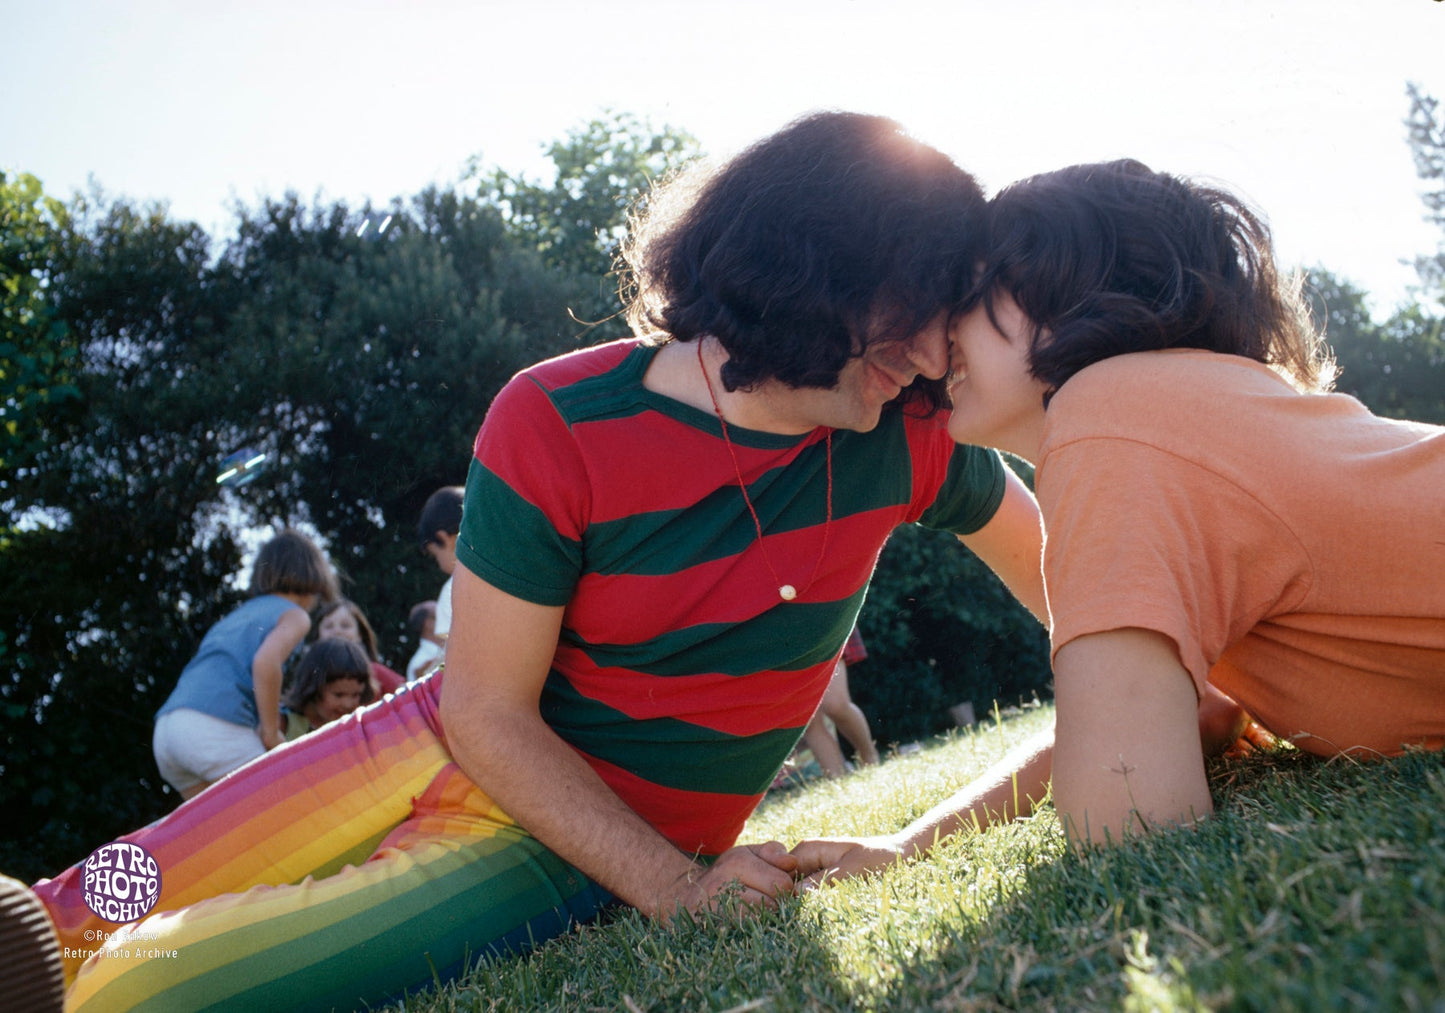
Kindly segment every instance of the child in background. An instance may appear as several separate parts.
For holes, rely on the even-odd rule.
[[[284,736],[290,741],[348,714],[374,699],[371,683],[371,664],[360,644],[345,639],[329,638],[320,640],[308,647],[300,659],[293,682],[284,699]]]
[[[435,632],[437,602],[426,601],[416,604],[409,613],[408,630],[418,638],[418,645],[407,666],[406,679],[411,682],[428,674],[439,666],[443,653],[442,648],[444,641]]]
[[[443,647],[450,630],[452,575],[456,565],[456,544],[459,535],[465,489],[461,485],[438,488],[425,503],[418,525],[418,536],[424,552],[431,557],[447,578],[436,600],[434,633]]]
[[[252,571],[248,601],[212,626],[156,717],[152,748],[162,777],[187,800],[227,774],[285,741],[279,726],[282,665],[310,630],[309,610],[337,596],[336,576],[324,554],[305,534],[293,529],[284,529],[260,548]]]
[[[350,600],[342,598],[326,606],[317,614],[314,640],[318,641],[330,638],[347,640],[360,645],[370,661],[372,695],[376,699],[400,689],[405,683],[401,675],[379,661],[376,633],[360,607]]]

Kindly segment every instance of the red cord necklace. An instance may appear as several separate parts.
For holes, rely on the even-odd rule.
[[[739,487],[757,532],[759,551],[778,588],[779,597],[784,601],[794,601],[800,593],[793,584],[783,582],[766,551],[760,518],[749,495],[741,470],[739,460],[703,359],[702,342],[700,337],[697,341],[697,357],[714,410],[720,424],[724,441],[732,460]],[[823,540],[818,559],[807,582],[801,593],[805,593],[811,588],[826,553],[832,518],[833,481],[831,447],[832,430],[828,429],[825,439],[827,487],[826,510]]]

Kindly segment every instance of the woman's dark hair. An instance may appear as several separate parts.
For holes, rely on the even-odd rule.
[[[322,607],[316,615],[311,634],[315,642],[320,642],[320,625],[326,617],[339,610],[348,610],[355,621],[361,640],[361,646],[370,661],[379,661],[378,641],[374,629],[358,605],[348,599],[339,598]]]
[[[942,153],[907,136],[894,120],[853,113],[823,112],[803,117],[716,167],[695,166],[654,191],[623,249],[625,294],[631,326],[639,336],[658,334],[685,341],[711,334],[730,356],[720,375],[727,390],[747,389],[772,379],[794,388],[833,388],[843,367],[874,341],[909,339],[940,313],[960,307],[982,248],[979,223],[986,202],[975,180]],[[931,410],[944,404],[943,383],[920,378],[905,394]]]
[[[260,547],[252,569],[249,592],[253,596],[272,593],[315,594],[323,603],[335,600],[339,594],[335,572],[324,554],[307,535],[295,529],[288,528],[282,530]]]
[[[370,662],[361,646],[351,641],[336,639],[326,639],[311,644],[301,656],[291,684],[282,702],[290,711],[300,714],[310,704],[319,698],[326,684],[343,679],[359,681],[363,686],[361,704],[370,703],[373,699],[370,678]]]
[[[993,318],[992,299],[999,290],[1009,293],[1033,325],[1031,369],[1052,393],[1083,367],[1119,354],[1171,348],[1195,348],[1242,356],[1275,367],[1302,391],[1328,389],[1335,371],[1305,310],[1297,281],[1282,280],[1275,267],[1269,226],[1239,198],[1223,190],[1154,171],[1134,159],[1114,162],[1073,166],[1012,183],[993,198],[988,211],[989,248],[975,290]]]

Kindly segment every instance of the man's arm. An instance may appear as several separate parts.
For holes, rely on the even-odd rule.
[[[993,517],[979,531],[960,537],[960,541],[992,569],[1021,603],[1044,624],[1048,622],[1042,570],[1043,527],[1037,502],[1027,487],[1009,468],[1005,467],[1006,481],[1004,496]]]
[[[564,608],[532,604],[504,592],[458,565],[453,578],[453,625],[448,639],[441,709],[450,751],[463,771],[536,839],[627,903],[652,916],[667,919],[679,909],[695,910],[706,906],[735,879],[741,883],[744,903],[771,903],[774,896],[791,891],[794,861],[780,843],[732,848],[708,868],[680,852],[616,796],[581,757],[540,718],[539,702],[558,640]]]

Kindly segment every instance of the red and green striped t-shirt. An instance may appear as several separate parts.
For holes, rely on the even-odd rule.
[[[918,419],[890,409],[872,432],[834,431],[832,520],[821,562],[827,504],[826,429],[792,437],[728,427],[744,479],[766,537],[766,561],[716,416],[645,389],[642,380],[656,347],[625,340],[563,356],[524,370],[498,394],[477,437],[457,549],[459,562],[492,585],[531,602],[566,606],[561,636],[540,705],[545,719],[625,802],[683,851],[714,856],[729,847],[809,721],[858,612],[879,552],[895,526],[915,521],[965,535],[990,520],[1003,495],[1004,467],[995,452],[952,444],[940,419]],[[792,602],[782,602],[772,570],[801,592]]]

